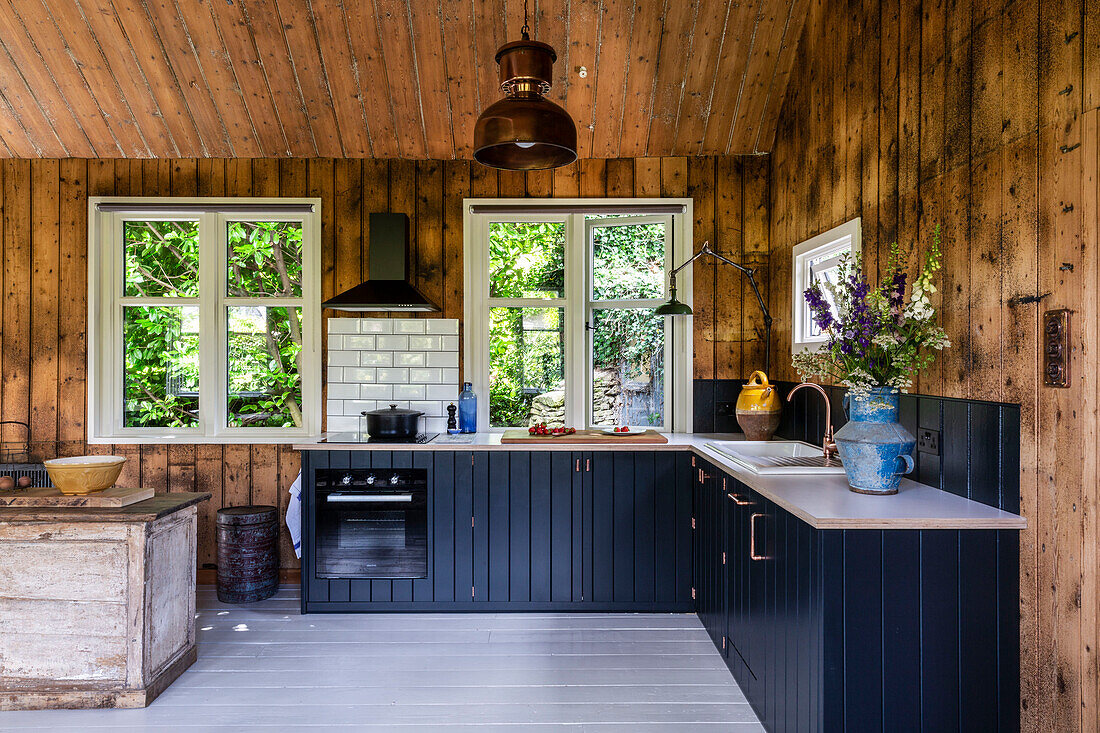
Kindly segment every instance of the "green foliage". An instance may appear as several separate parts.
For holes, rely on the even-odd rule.
[[[526,425],[532,399],[537,393],[561,388],[564,376],[563,349],[563,310],[556,308],[539,309],[535,308],[502,307],[490,309],[490,425],[495,426]]]
[[[564,354],[563,309],[492,308],[490,312],[490,423],[494,426],[526,425],[533,398],[537,393],[564,388]],[[490,296],[504,298],[564,298],[565,226],[560,223],[494,223],[490,225]],[[594,227],[592,287],[594,300],[635,300],[661,297],[664,291],[665,267],[664,225],[658,224]],[[609,308],[594,310],[592,336],[594,368],[626,373],[631,379],[656,381],[663,378],[664,321],[648,308]]]
[[[166,306],[128,306],[125,310],[123,340],[126,375],[124,381],[125,425],[129,427],[186,427],[198,424],[199,348],[197,309]],[[302,341],[301,311],[296,307],[230,307],[227,338],[229,375],[229,426],[289,427],[301,424],[300,354]],[[197,221],[131,221],[125,223],[125,295],[133,297],[198,298],[199,237]],[[228,229],[227,297],[300,297],[302,293],[302,225],[297,222],[229,222]]]
[[[490,224],[489,248],[490,258],[490,297],[511,298],[555,298],[564,296],[565,228],[563,223],[497,223]]]

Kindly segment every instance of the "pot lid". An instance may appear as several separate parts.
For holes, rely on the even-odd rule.
[[[390,404],[387,408],[368,411],[363,411],[361,415],[368,416],[420,416],[425,414],[421,411],[404,408],[400,408],[395,404]]]

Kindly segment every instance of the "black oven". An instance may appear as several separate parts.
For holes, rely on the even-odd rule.
[[[318,469],[315,480],[315,570],[317,578],[427,578],[427,471],[423,469]]]

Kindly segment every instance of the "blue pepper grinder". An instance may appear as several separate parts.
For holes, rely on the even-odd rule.
[[[461,433],[475,433],[477,425],[477,399],[470,382],[464,382],[458,399],[459,407],[459,428]]]

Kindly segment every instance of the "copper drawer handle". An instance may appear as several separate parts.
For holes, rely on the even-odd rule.
[[[741,506],[751,506],[753,502],[733,493],[728,493],[727,495],[736,505]]]
[[[750,517],[750,559],[754,561],[761,561],[771,559],[766,555],[757,553],[756,548],[756,520],[759,518],[764,518],[766,515],[762,513],[753,513]]]

